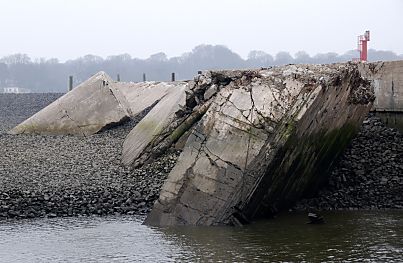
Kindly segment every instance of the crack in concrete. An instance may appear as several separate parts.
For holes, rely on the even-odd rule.
[[[264,128],[264,130],[270,134],[273,132],[269,130],[268,131],[265,124],[266,124],[270,127],[274,126],[273,128],[273,130],[278,123],[278,121],[274,120],[275,118],[271,110],[269,113],[274,118],[272,119],[267,120],[267,116],[266,118],[259,110],[256,106],[253,96],[253,90],[252,88],[249,90],[251,102],[252,103],[252,107],[251,111],[255,110],[258,115],[263,119],[264,123],[261,123],[259,117],[258,120]]]
[[[215,154],[206,146],[204,146],[204,149],[208,151],[208,152],[219,160],[227,164],[228,165],[229,165],[240,171],[242,171],[242,169],[237,165],[229,161],[222,159],[219,155]],[[205,154],[207,155],[208,154],[205,150]]]
[[[110,86],[109,86],[107,82],[103,82],[103,89],[106,86],[113,97],[116,101],[119,106],[124,112],[127,117],[129,117],[133,116],[133,113],[130,107],[128,106],[124,106],[122,102],[118,99],[114,93],[114,92]],[[128,101],[126,99],[125,103],[128,105],[129,105]],[[117,90],[116,88],[116,92],[121,92]],[[125,98],[123,95],[122,98]]]
[[[67,111],[68,110],[62,109],[60,110],[65,114],[61,117],[64,118],[62,117],[66,117],[74,123],[79,130],[81,130],[83,136],[86,137],[86,135],[82,128],[82,126],[81,128],[79,124],[78,126],[78,124],[74,119],[70,117]]]

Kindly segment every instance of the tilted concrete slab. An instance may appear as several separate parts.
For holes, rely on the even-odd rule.
[[[121,105],[112,92],[110,88],[114,81],[104,72],[100,72],[95,75],[58,99],[54,102],[14,128],[9,132],[12,134],[30,133],[41,134],[60,134],[89,135],[97,132],[106,126],[114,123],[118,123],[129,117],[128,111]]]
[[[182,82],[173,82],[169,83],[163,82],[147,82],[137,83],[117,82],[112,85],[111,88],[112,91],[121,103],[129,112],[131,116],[134,116],[141,112],[163,98],[165,96],[173,89],[179,86],[182,86],[186,83]]]
[[[180,84],[176,83],[175,85],[157,86],[163,90],[168,87],[167,93],[151,111],[134,127],[125,140],[123,146],[122,162],[126,165],[132,165],[136,166],[139,161],[142,164],[145,160],[141,157],[148,157],[152,155],[150,147],[154,144],[156,139],[160,138],[164,134],[166,134],[166,129],[176,118],[175,113],[185,105],[186,99],[186,91],[188,88],[188,83],[182,83]]]
[[[207,112],[193,130],[175,166],[164,185],[159,198],[144,223],[152,225],[203,225],[242,224],[261,216],[274,213],[314,190],[323,182],[330,167],[355,133],[371,107],[374,97],[370,82],[362,78],[356,64],[337,64],[335,65],[293,65],[265,70],[208,72],[201,76],[192,90],[202,94],[213,87],[219,92],[212,97],[213,101]]]

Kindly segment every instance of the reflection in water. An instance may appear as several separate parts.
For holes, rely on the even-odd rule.
[[[124,262],[143,261],[152,262],[187,261],[233,262],[258,261],[308,261],[344,261],[361,262],[366,260],[403,262],[403,211],[387,212],[359,212],[337,212],[325,214],[326,225],[306,225],[306,214],[291,214],[281,215],[275,219],[256,222],[248,226],[238,228],[230,227],[185,227],[153,228],[141,225],[142,217],[75,218],[55,219],[39,219],[33,220],[0,222],[0,262]]]
[[[305,214],[297,214],[282,216],[276,219],[257,222],[249,226],[241,228],[199,228],[193,227],[169,228],[162,231],[166,234],[166,238],[180,240],[180,246],[193,251],[197,259],[206,260],[211,259],[215,261],[229,259],[241,262],[254,259],[258,261],[338,261],[343,260],[361,262],[365,259],[376,259],[381,260],[393,259],[397,261],[403,261],[403,212],[339,212],[325,214],[327,223],[323,225],[310,225],[304,224]]]

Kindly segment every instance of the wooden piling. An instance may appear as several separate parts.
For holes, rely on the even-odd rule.
[[[69,76],[69,84],[68,91],[71,91],[73,88],[73,76]]]
[[[172,73],[171,76],[171,81],[174,82],[175,80],[175,73]]]
[[[143,73],[143,82],[146,82],[146,75],[147,74]]]

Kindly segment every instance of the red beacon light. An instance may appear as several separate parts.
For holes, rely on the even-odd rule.
[[[360,52],[360,56],[359,61],[367,61],[368,57],[368,43],[366,42],[370,41],[370,31],[366,30],[364,35],[362,35],[358,36],[358,51]]]

